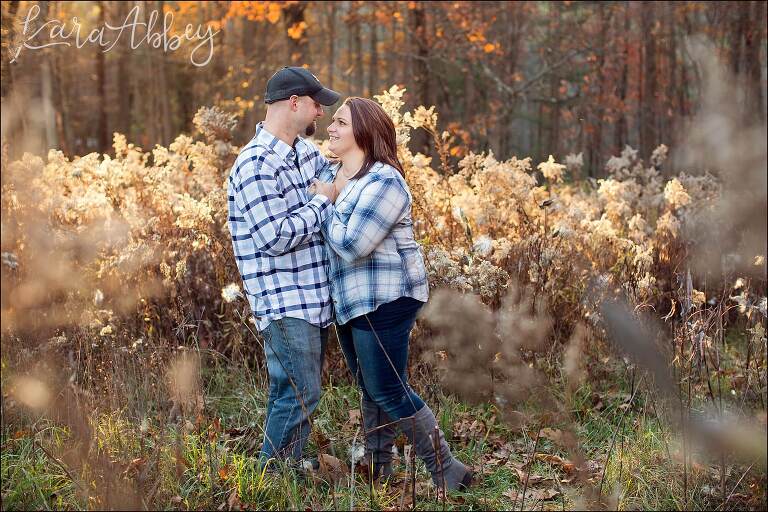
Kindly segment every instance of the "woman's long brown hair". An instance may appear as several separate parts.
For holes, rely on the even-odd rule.
[[[363,165],[353,178],[360,178],[368,172],[374,163],[378,161],[389,165],[395,168],[404,176],[404,172],[397,155],[396,133],[393,122],[380,105],[369,99],[357,97],[350,97],[343,102],[350,108],[353,133],[356,144],[363,150],[365,157]]]

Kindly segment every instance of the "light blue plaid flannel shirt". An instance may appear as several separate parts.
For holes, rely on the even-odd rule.
[[[373,311],[380,305],[405,296],[426,302],[429,294],[426,269],[421,248],[414,238],[411,213],[412,196],[404,179],[396,169],[384,163],[376,162],[365,176],[349,181],[336,200],[334,208],[323,224],[322,230],[325,239],[329,265],[329,276],[337,323],[343,324],[354,318]],[[331,183],[341,165],[330,165],[321,172],[319,180]]]
[[[295,149],[271,134],[259,123],[254,137],[241,151],[232,167],[228,181],[228,224],[231,234],[236,261],[252,311],[256,317],[258,330],[264,330],[271,321],[285,317],[299,318],[322,328],[331,323],[333,315],[326,267],[327,263],[320,228],[333,209],[330,199],[320,194],[308,199],[307,188],[311,182],[328,163],[315,146],[299,137],[294,143]],[[299,169],[296,168],[294,150],[298,152]]]

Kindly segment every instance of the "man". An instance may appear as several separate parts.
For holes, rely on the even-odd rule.
[[[265,102],[268,106],[265,120],[257,125],[255,136],[241,151],[231,170],[228,182],[228,222],[237,264],[249,302],[263,338],[270,384],[263,445],[259,458],[264,463],[271,458],[300,460],[310,431],[309,416],[317,406],[321,394],[320,379],[328,328],[333,319],[320,225],[332,211],[336,193],[332,184],[317,183],[314,197],[309,200],[307,188],[327,163],[314,145],[303,140],[298,134],[310,136],[316,129],[316,120],[324,115],[323,105],[330,106],[338,102],[339,94],[324,87],[312,73],[302,67],[285,67],[274,74],[267,83]]]

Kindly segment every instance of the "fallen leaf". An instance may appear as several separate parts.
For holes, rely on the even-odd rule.
[[[545,438],[564,448],[569,449],[574,447],[578,444],[578,440],[572,431],[566,430],[565,431],[558,429],[545,428],[541,430],[540,436]]]
[[[320,466],[318,472],[318,476],[326,480],[337,481],[348,473],[348,469],[345,463],[333,456],[324,453],[319,455],[318,459]]]
[[[313,441],[318,448],[318,450],[326,450],[330,444],[330,440],[322,433],[320,429],[313,429],[310,434],[310,436]]]
[[[196,416],[194,425],[198,430],[205,424],[206,420],[205,416],[204,416],[202,411],[202,407],[198,407],[197,415]],[[198,399],[201,403],[202,401],[202,395],[198,395],[197,401]]]
[[[559,495],[560,491],[550,488],[544,489],[527,489],[525,496],[525,500],[527,501],[532,499],[536,501],[547,501]],[[504,496],[514,501],[519,500],[522,493],[514,489],[510,489],[501,494]]]
[[[525,471],[521,469],[517,468],[513,468],[521,484],[524,484],[527,477],[529,485],[536,485],[543,482],[548,481],[553,482],[554,479],[535,474],[529,474]]]
[[[477,419],[471,419],[466,417],[454,422],[452,431],[454,437],[463,440],[473,439],[482,434],[486,429],[485,423]]]
[[[238,495],[237,489],[235,489],[230,495],[227,501],[228,510],[242,510],[242,503]]]
[[[218,436],[218,435],[222,433],[222,429],[221,425],[220,418],[216,417],[208,428],[208,437],[209,441],[214,441]]]
[[[550,440],[558,444],[562,444],[563,434],[562,430],[558,429],[546,428],[542,428],[539,436]]]
[[[562,468],[566,473],[570,473],[574,471],[576,467],[572,461],[563,459],[558,456],[549,454],[537,453],[536,455],[536,459],[551,463]]]
[[[218,471],[219,477],[223,480],[227,479],[229,475],[230,465],[226,465],[218,469]]]
[[[225,434],[231,437],[238,437],[244,435],[248,432],[248,428],[243,428],[233,427],[233,428],[226,429]]]
[[[180,444],[177,443],[175,446],[175,451],[174,456],[176,464],[176,472],[177,478],[181,478],[184,472],[189,466],[185,458],[182,453]]]
[[[397,448],[400,453],[402,453],[406,444],[408,444],[408,440],[404,433],[400,433],[394,440],[394,444]]]

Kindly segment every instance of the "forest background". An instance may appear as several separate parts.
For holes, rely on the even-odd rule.
[[[122,37],[107,53],[95,44],[22,51],[15,65],[3,59],[2,96],[15,114],[6,114],[5,137],[11,144],[12,157],[57,146],[68,156],[110,150],[113,131],[146,148],[170,143],[177,133],[192,131],[192,119],[199,105],[218,105],[240,116],[235,138],[245,140],[264,113],[263,92],[266,79],[283,65],[308,65],[323,83],[348,95],[371,97],[397,83],[409,90],[406,107],[435,105],[444,127],[453,133],[451,157],[462,158],[470,146],[477,151],[492,150],[499,159],[526,154],[537,160],[583,152],[585,174],[602,177],[604,162],[629,144],[647,158],[661,142],[673,148],[685,136],[683,121],[692,115],[701,84],[684,46],[685,37],[702,33],[714,41],[718,53],[744,84],[744,109],[757,119],[766,119],[764,2],[345,2],[40,2],[40,14],[27,29],[29,35],[43,19],[80,20],[83,37],[94,27],[121,24],[137,5],[139,21],[147,22],[151,11],[173,14],[173,28],[180,32],[187,23],[219,31],[214,38],[213,58],[206,66],[190,66],[191,43],[172,53],[145,43],[131,49],[129,37]],[[12,41],[21,30],[26,1],[3,3],[4,42]],[[418,149],[425,152],[426,137],[420,136]]]
[[[766,3],[762,2],[2,2],[2,287],[1,404],[2,509],[356,509],[766,509],[766,377],[766,244]],[[321,472],[308,477],[280,464],[278,473],[264,474],[256,463],[268,383],[263,358],[264,339],[256,333],[232,254],[224,183],[235,157],[264,115],[263,89],[272,72],[285,65],[306,65],[328,86],[343,93],[375,98],[392,118],[397,131],[398,151],[413,198],[414,229],[428,267],[431,297],[413,332],[409,363],[410,382],[438,412],[439,420],[459,458],[476,469],[479,483],[467,492],[445,496],[436,489],[402,437],[397,443],[396,478],[384,485],[370,485],[359,462],[362,453],[359,399],[333,336],[322,378],[325,392],[315,417],[308,453],[322,460]],[[100,44],[98,28],[132,22],[137,40],[107,30]],[[326,151],[327,112],[313,141]],[[174,36],[185,38],[177,49],[163,46]]]

